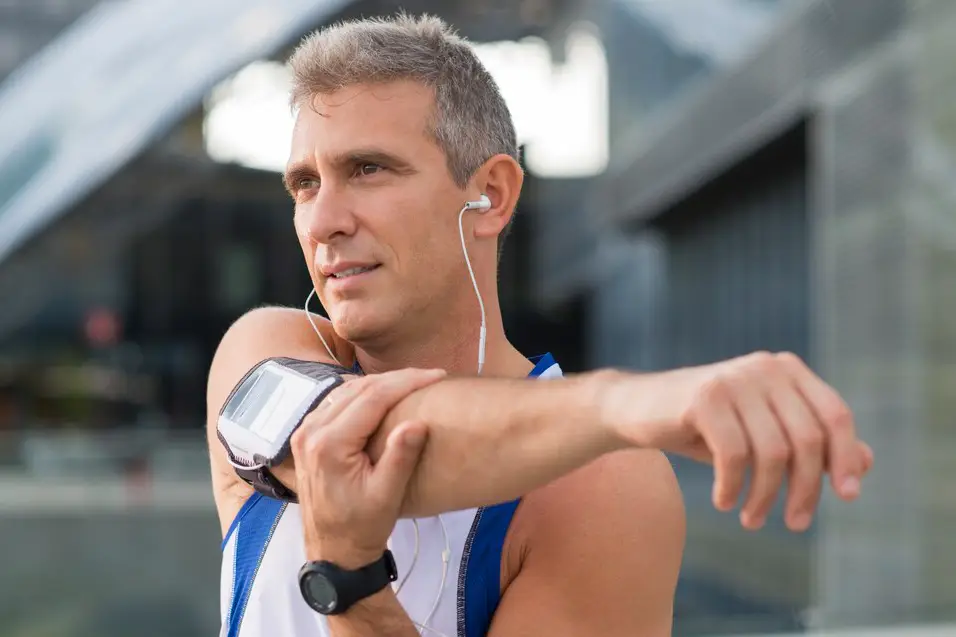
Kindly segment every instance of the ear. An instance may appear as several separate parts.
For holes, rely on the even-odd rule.
[[[491,208],[480,213],[473,218],[473,231],[477,238],[496,238],[507,226],[513,215],[519,198],[524,176],[523,171],[515,159],[505,154],[500,154],[489,159],[476,174],[474,182],[480,193],[486,194],[491,201]]]

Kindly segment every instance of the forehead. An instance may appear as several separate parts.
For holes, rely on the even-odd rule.
[[[320,94],[315,97],[311,107],[307,104],[299,108],[293,132],[291,160],[313,157],[336,156],[346,153],[353,148],[382,148],[402,154],[423,152],[428,145],[437,150],[427,133],[434,108],[434,96],[431,90],[416,82],[401,81],[381,84],[350,86],[329,94]]]

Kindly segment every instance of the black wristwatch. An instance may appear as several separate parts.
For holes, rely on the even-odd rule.
[[[326,561],[306,562],[299,571],[299,585],[302,596],[308,605],[317,612],[324,615],[337,615],[345,612],[354,604],[380,591],[386,586],[397,579],[397,569],[392,553],[387,549],[380,559],[357,570],[346,570],[331,562]]]

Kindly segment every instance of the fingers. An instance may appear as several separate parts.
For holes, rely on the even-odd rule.
[[[752,460],[751,486],[749,494],[740,515],[742,526],[755,531],[763,526],[782,486],[789,462],[791,451],[789,442],[773,413],[761,385],[744,380],[738,388],[737,411],[750,441]]]
[[[838,394],[810,371],[797,357],[789,354],[774,355],[763,353],[739,359],[732,365],[723,366],[700,391],[691,414],[695,429],[707,447],[715,466],[714,505],[725,511],[734,506],[743,487],[745,471],[751,470],[751,486],[739,517],[746,528],[757,529],[763,526],[787,475],[789,486],[785,507],[785,520],[790,530],[801,531],[809,527],[821,496],[823,475],[829,471],[835,490],[843,499],[852,500],[860,494],[860,480],[873,466],[873,453],[869,446],[857,439],[852,414]]]
[[[412,392],[438,380],[447,375],[444,370],[428,370],[409,369],[373,375],[349,381],[333,391],[306,419],[292,437],[291,447],[297,470],[311,471],[313,465],[325,466],[348,459],[350,455],[363,452],[369,439],[375,433],[390,409]]]
[[[296,433],[297,437],[307,437],[320,430],[332,437],[352,439],[356,441],[367,440],[377,429],[389,410],[411,393],[448,375],[444,370],[405,369],[386,373],[371,375],[348,381],[330,393],[308,417]]]
[[[825,466],[826,440],[823,427],[794,385],[785,377],[770,389],[770,403],[780,421],[792,452],[792,458],[790,462],[789,487],[785,508],[785,521],[788,527],[796,532],[806,530],[810,525],[820,497]]]
[[[389,435],[383,455],[375,465],[369,481],[369,494],[380,502],[390,505],[403,500],[409,480],[414,472],[427,440],[427,426],[423,423],[414,421],[401,424]]]
[[[712,497],[714,505],[718,510],[728,511],[735,506],[743,487],[750,457],[749,443],[744,431],[738,424],[732,401],[732,396],[724,384],[714,382],[707,386],[702,393],[700,406],[696,417],[705,421],[708,426],[700,428],[700,433],[711,453],[715,472],[715,481]]]
[[[367,376],[356,382],[356,386],[343,397],[337,397],[338,414],[326,424],[330,436],[337,438],[342,437],[364,444],[375,432],[389,411],[410,394],[448,375],[444,370],[430,370],[406,369],[397,371]]]
[[[864,473],[866,452],[860,445],[856,435],[854,419],[849,408],[836,392],[810,371],[800,359],[792,355],[779,355],[786,366],[791,377],[823,428],[826,435],[826,449],[832,483],[837,495],[846,500],[853,500],[859,495],[861,486],[860,481]]]

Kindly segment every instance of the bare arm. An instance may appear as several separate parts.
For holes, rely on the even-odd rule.
[[[612,637],[666,637],[671,635],[674,597],[685,539],[685,517],[680,490],[668,460],[659,451],[631,450],[608,455],[525,496],[509,529],[502,560],[501,581],[503,596],[488,632],[489,637],[518,637],[596,635]],[[419,633],[389,587],[329,620],[330,632],[337,637],[380,635],[384,637],[411,637]],[[369,557],[355,557],[347,552],[323,552],[321,543],[306,542],[311,559],[328,559],[354,568],[369,561]]]
[[[403,421],[414,420],[425,422],[429,428],[428,442],[419,465],[410,482],[401,516],[419,517],[514,499],[624,444],[613,435],[595,425],[596,388],[590,374],[574,378],[543,381],[459,378],[440,382],[413,393],[385,415],[383,424],[370,442],[369,453],[373,463],[381,457],[388,434]],[[236,383],[255,363],[272,356],[287,356],[330,363],[301,312],[271,308],[251,312],[237,322],[224,337],[211,368],[209,384],[208,433],[217,501],[222,527],[226,530],[251,489],[236,477],[215,434],[219,409]],[[289,460],[274,472],[280,480],[295,491],[294,468]]]
[[[368,449],[373,460],[381,454],[388,433],[402,422],[412,419],[423,421],[429,426],[429,439],[418,468],[410,480],[402,512],[403,517],[421,517],[448,511],[503,502],[519,497],[609,452],[624,446],[616,437],[596,424],[597,389],[590,374],[564,379],[543,380],[458,378],[440,382],[413,393],[389,412]]]
[[[401,605],[390,585],[380,592],[358,603],[344,614],[327,617],[330,633],[335,637],[419,637],[420,633]]]
[[[213,490],[222,530],[224,535],[244,502],[252,494],[252,488],[237,476],[217,435],[218,414],[230,393],[243,376],[257,363],[267,358],[280,356],[324,362],[333,362],[321,346],[316,347],[317,340],[302,311],[280,308],[265,308],[250,311],[234,323],[223,337],[212,361],[207,386],[207,440],[209,448]],[[325,338],[332,344],[334,336],[330,328]]]
[[[684,510],[680,491],[667,458],[655,451],[631,450],[611,454],[529,495],[519,507],[514,524],[522,545],[509,548],[509,553],[521,552],[524,557],[517,574],[507,586],[489,631],[489,637],[510,637],[598,635],[609,637],[665,637],[671,634],[674,595],[681,563],[685,534]]]
[[[806,529],[815,511],[824,475],[829,473],[834,490],[846,501],[859,496],[861,479],[872,465],[872,451],[857,438],[853,417],[842,398],[793,355],[760,353],[700,367],[647,375],[600,371],[569,378],[543,381],[469,378],[450,379],[418,390],[393,407],[370,393],[359,402],[382,422],[366,449],[373,463],[380,460],[386,438],[402,422],[412,420],[428,425],[428,442],[408,488],[400,516],[416,517],[505,501],[521,496],[607,453],[629,447],[664,450],[715,464],[714,506],[730,511],[743,493],[747,471],[754,473],[740,521],[749,529],[761,528],[791,466],[786,518],[791,529]],[[210,445],[221,520],[225,529],[244,500],[228,495],[246,487],[227,475],[232,471],[215,436],[216,414],[236,382],[259,361],[274,355],[329,362],[301,312],[268,308],[247,314],[225,335],[210,374],[209,403]],[[295,491],[294,469],[285,465],[276,469],[276,476]],[[314,426],[321,426],[321,409],[308,416]],[[330,395],[371,385],[345,385]],[[320,328],[332,331],[326,322]]]

